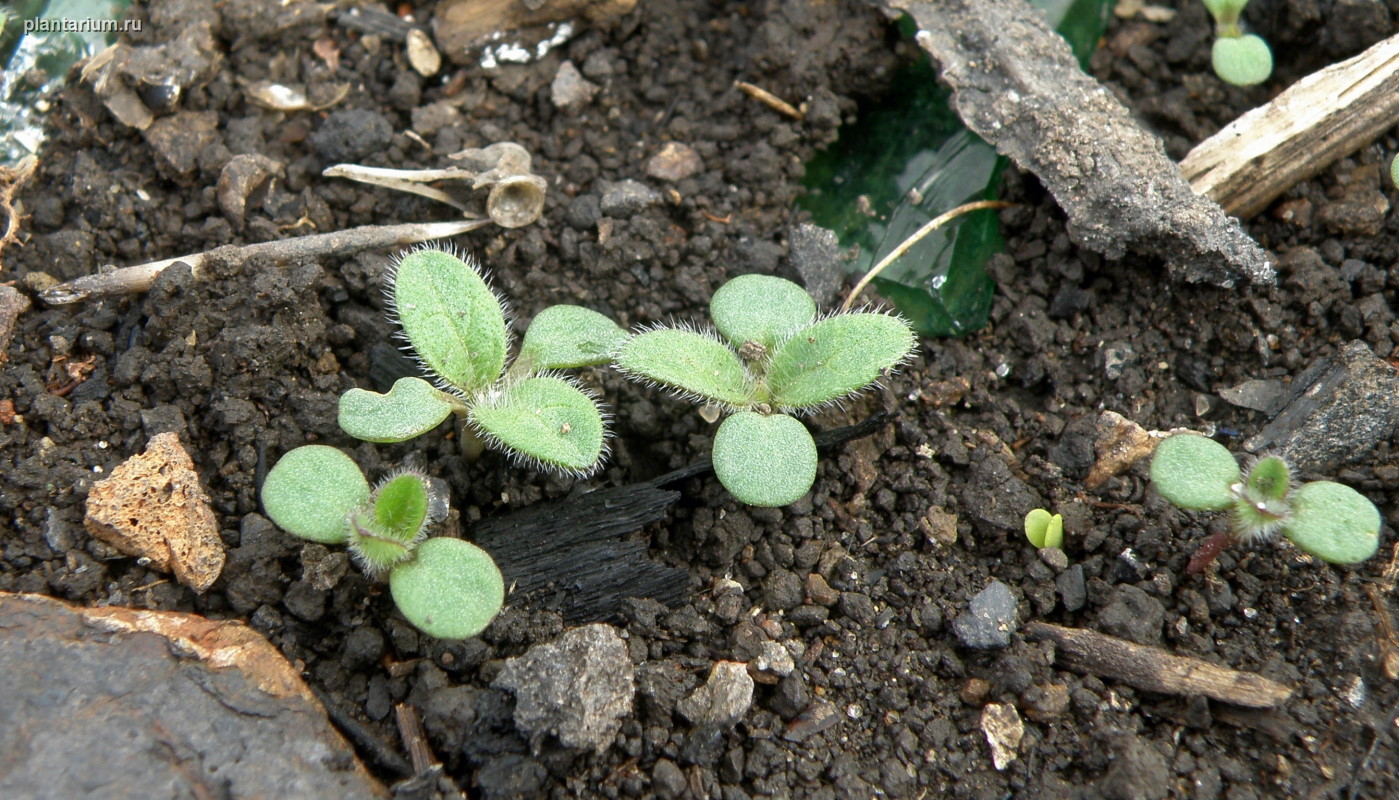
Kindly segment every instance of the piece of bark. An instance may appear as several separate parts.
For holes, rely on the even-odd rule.
[[[1248,112],[1193,149],[1181,163],[1181,170],[1198,193],[1209,196],[1237,217],[1247,218],[1259,213],[1287,189],[1320,173],[1334,162],[1365,147],[1389,130],[1399,115],[1399,35],[1395,35],[1345,61],[1324,68],[1298,81],[1270,102]]]
[[[0,752],[5,754],[0,776],[0,798],[125,798],[170,797],[303,798],[310,800],[368,800],[388,797],[333,726],[298,672],[263,636],[239,622],[210,620],[191,614],[108,607],[83,609],[40,595],[0,593],[0,673],[5,676],[5,701],[0,702]]]
[[[918,26],[917,42],[940,64],[942,78],[954,89],[953,104],[967,126],[1044,183],[1068,216],[1068,232],[1077,242],[1110,258],[1119,258],[1129,250],[1164,259],[1173,278],[1231,286],[1240,280],[1269,284],[1276,278],[1270,257],[1210,200],[1195,193],[1165,152],[1159,139],[1139,128],[1128,110],[1106,88],[1082,72],[1066,41],[1047,27],[1041,16],[1022,0],[887,0],[889,7],[910,13]]]
[[[1292,384],[1291,393],[1281,411],[1257,434],[1244,441],[1243,447],[1251,452],[1267,451],[1281,455],[1301,471],[1325,473],[1339,465],[1362,459],[1391,436],[1399,425],[1399,376],[1390,364],[1376,356],[1363,341],[1352,341],[1332,357],[1323,358],[1306,369]]]
[[[1251,708],[1271,708],[1287,700],[1293,692],[1290,688],[1259,675],[1221,667],[1196,658],[1169,654],[1158,648],[1144,646],[1089,630],[1072,628],[1033,621],[1023,629],[1029,639],[1052,641],[1056,647],[1056,657],[1060,664],[1073,671],[1120,681],[1139,689],[1166,694],[1205,697]]]

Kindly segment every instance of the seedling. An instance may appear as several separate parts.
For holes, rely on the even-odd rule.
[[[1301,549],[1327,562],[1345,564],[1361,562],[1376,553],[1381,518],[1374,504],[1354,489],[1335,482],[1319,481],[1297,486],[1284,459],[1268,455],[1255,461],[1245,476],[1230,451],[1210,438],[1193,434],[1176,434],[1158,444],[1150,469],[1151,477],[1161,495],[1178,507],[1194,510],[1230,510],[1231,526],[1227,533],[1214,536],[1202,544],[1186,570],[1192,573],[1202,572],[1229,543],[1269,539],[1279,532]]]
[[[1399,155],[1397,155],[1391,160],[1390,173],[1391,180],[1395,187],[1399,189]]]
[[[1246,34],[1241,30],[1240,17],[1249,0],[1202,0],[1216,21],[1216,39],[1212,48],[1212,65],[1217,75],[1226,82],[1238,86],[1250,86],[1263,82],[1271,75],[1273,64],[1271,52],[1266,42],[1256,34]]]
[[[394,603],[410,622],[425,633],[443,639],[461,639],[478,635],[500,611],[504,598],[504,580],[488,553],[465,541],[446,537],[426,538],[426,529],[445,515],[446,503],[436,503],[424,475],[406,470],[390,477],[373,490],[356,464],[340,450],[322,445],[307,445],[288,452],[268,473],[262,489],[262,502],[270,518],[285,531],[314,542],[347,545],[364,571],[373,577],[387,575]]]
[[[817,464],[816,445],[806,426],[789,414],[808,413],[839,402],[875,383],[885,371],[897,367],[910,356],[916,341],[909,324],[899,316],[867,311],[818,316],[814,301],[801,287],[789,281],[771,276],[747,275],[730,280],[714,294],[709,308],[718,334],[686,327],[664,327],[643,331],[625,340],[613,355],[617,367],[631,378],[663,387],[696,403],[729,412],[714,437],[712,456],[715,472],[723,486],[742,502],[756,506],[782,506],[795,502],[813,486]]]
[[[392,308],[410,348],[436,385],[417,377],[400,378],[386,395],[355,388],[340,397],[339,424],[349,435],[371,442],[400,442],[430,431],[452,414],[458,414],[484,442],[529,465],[586,476],[601,464],[606,428],[596,399],[555,370],[605,363],[627,333],[603,315],[577,306],[554,306],[539,313],[526,333],[519,355],[506,371],[510,343],[505,307],[472,263],[443,250],[424,247],[404,254],[396,264],[388,291]]]
[[[1036,549],[1053,548],[1061,548],[1063,541],[1063,519],[1061,514],[1052,514],[1043,508],[1037,508],[1027,513],[1024,523],[1026,537]]]

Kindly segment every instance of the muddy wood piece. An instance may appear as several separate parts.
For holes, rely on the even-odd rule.
[[[1251,708],[1272,708],[1286,701],[1293,694],[1290,688],[1256,674],[1224,668],[1196,658],[1169,654],[1158,648],[1144,646],[1089,630],[1072,628],[1033,621],[1024,628],[1025,635],[1032,640],[1053,642],[1056,647],[1056,657],[1060,664],[1077,672],[1120,681],[1139,689],[1166,694],[1204,697]]]
[[[1230,213],[1246,219],[1260,212],[1287,189],[1320,173],[1338,160],[1366,146],[1392,128],[1399,115],[1399,35],[1395,35],[1345,61],[1327,67],[1300,80],[1270,102],[1248,112],[1193,149],[1181,163],[1181,169],[1196,191],[1217,201]]]
[[[259,257],[269,257],[285,263],[300,259],[349,255],[364,250],[393,248],[458,235],[491,223],[489,219],[378,226],[363,226],[346,230],[240,246],[230,245],[212,250],[124,268],[114,268],[53,286],[40,292],[39,298],[50,305],[70,304],[94,298],[146,292],[161,272],[177,263],[186,263],[197,280],[207,262],[216,256],[241,261]]]
[[[1294,380],[1286,404],[1259,433],[1244,441],[1243,447],[1251,452],[1269,451],[1283,456],[1301,471],[1327,472],[1336,466],[1363,458],[1391,436],[1399,425],[1399,378],[1393,366],[1376,356],[1363,341],[1352,341],[1334,356],[1319,359]]]
[[[910,13],[918,26],[917,42],[940,64],[941,76],[954,90],[954,106],[967,126],[1042,181],[1068,216],[1068,230],[1077,242],[1114,259],[1130,250],[1164,259],[1173,278],[1228,287],[1241,280],[1271,284],[1276,276],[1269,255],[1213,202],[1194,193],[1157,138],[1141,129],[1113,94],[1081,70],[1066,41],[1047,27],[1041,16],[1022,0],[885,0],[889,8]]]

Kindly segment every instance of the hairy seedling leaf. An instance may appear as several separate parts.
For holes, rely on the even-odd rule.
[[[1306,484],[1291,493],[1292,515],[1283,528],[1284,535],[1301,549],[1327,562],[1343,564],[1357,563],[1372,556],[1378,547],[1381,520],[1378,510],[1370,500],[1350,487],[1330,481],[1319,481]]]
[[[351,389],[341,396],[339,403],[339,425],[346,433],[364,441],[383,443],[404,441],[426,433],[441,423],[453,411],[454,403],[447,395],[421,378],[405,377],[397,380],[388,394],[381,394],[357,388]]]
[[[821,405],[857,392],[875,382],[884,370],[894,367],[908,357],[916,344],[916,337],[905,321],[898,317],[868,312],[834,315],[800,330],[778,346],[771,358],[769,369],[773,401],[781,408],[803,409]]]
[[[609,361],[612,353],[629,335],[610,318],[589,309],[572,305],[556,305],[544,309],[535,317],[525,335],[519,357],[528,372],[553,369],[564,369],[603,364]]]
[[[1281,500],[1286,497],[1291,487],[1291,477],[1289,468],[1284,460],[1274,455],[1259,460],[1250,471],[1246,480],[1246,496],[1259,500]]]
[[[636,377],[649,380],[695,399],[744,409],[753,402],[753,390],[750,377],[733,349],[709,336],[689,330],[675,329],[659,329],[637,334],[622,344],[614,358],[618,368]]]
[[[1155,451],[1150,470],[1151,478],[1162,496],[1179,507],[1194,510],[1222,510],[1234,506],[1236,498],[1230,488],[1242,481],[1242,474],[1234,457],[1224,446],[1206,437],[1194,434],[1182,433],[1171,436],[1160,443]]]
[[[544,466],[571,472],[586,473],[595,468],[601,459],[604,436],[603,419],[594,400],[567,380],[551,376],[540,376],[526,379],[508,386],[498,394],[485,398],[471,409],[470,418],[493,442],[531,462],[539,462]]]
[[[814,484],[817,465],[817,449],[809,432],[799,420],[783,414],[764,415],[741,410],[725,419],[715,435],[712,458],[716,475],[725,488],[739,500],[749,505],[768,507],[784,506],[798,501]]]
[[[294,449],[283,456],[266,476],[261,492],[263,505],[269,517],[281,528],[301,538],[324,543],[344,543],[348,535],[350,514],[370,501],[370,487],[361,470],[347,455],[334,448],[321,445],[308,445]]]
[[[816,316],[816,303],[802,287],[788,280],[771,276],[749,274],[737,277],[727,282],[714,293],[710,306],[711,316],[717,329],[737,349],[752,340],[770,350],[790,334],[812,322]]]
[[[418,547],[412,560],[394,568],[389,577],[391,594],[398,608],[415,627],[427,634],[442,639],[462,639],[478,635],[500,611],[504,598],[504,580],[496,564],[484,550],[459,539],[436,537],[427,540]]]
[[[492,385],[500,377],[505,361],[508,341],[503,306],[474,267],[451,253],[436,249],[426,248],[412,251],[402,257],[394,273],[392,292],[394,308],[408,340],[423,363],[446,382],[469,393],[479,392]]]
[[[373,502],[374,519],[381,530],[402,541],[411,541],[421,533],[427,518],[429,506],[429,495],[425,481],[422,476],[409,472],[394,476],[379,488]]]

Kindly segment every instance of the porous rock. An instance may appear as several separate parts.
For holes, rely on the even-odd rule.
[[[512,692],[516,699],[514,722],[519,729],[529,735],[536,749],[546,736],[556,737],[559,743],[568,748],[601,752],[613,741],[624,717],[631,713],[635,691],[635,673],[624,642],[613,627],[603,624],[592,624],[568,631],[553,642],[534,646],[522,656],[508,659],[492,686]]]
[[[208,498],[201,486],[191,460],[175,433],[162,433],[151,438],[145,452],[134,456],[114,469],[110,477],[95,484],[88,496],[85,526],[94,536],[127,554],[150,559],[151,567],[174,574],[177,580],[201,593],[212,585],[223,569],[225,554]]]

